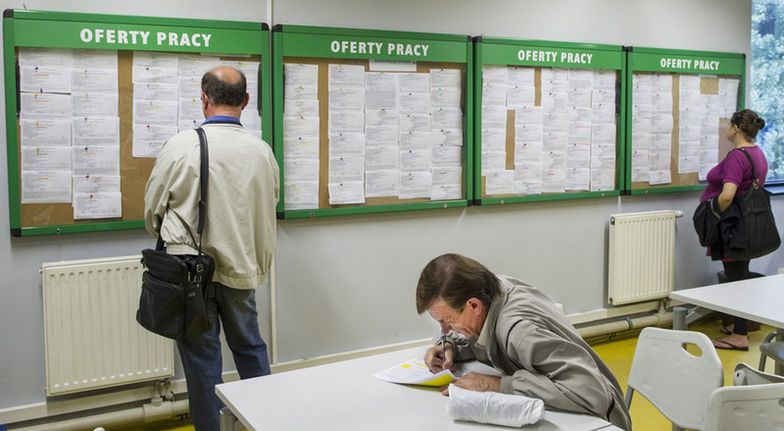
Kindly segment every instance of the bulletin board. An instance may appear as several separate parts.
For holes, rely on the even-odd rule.
[[[4,14],[4,51],[10,227],[13,236],[27,236],[144,228],[144,189],[154,163],[155,157],[134,157],[132,153],[134,104],[133,58],[143,52],[208,55],[212,61],[258,64],[257,76],[247,79],[256,81],[258,89],[256,115],[260,116],[262,139],[271,143],[271,88],[270,83],[268,26],[260,23],[178,19],[15,10],[6,10]],[[74,52],[116,52],[117,91],[119,126],[119,168],[121,200],[121,217],[75,219],[75,200],[69,203],[23,202],[23,151],[21,121],[20,51],[31,48],[44,48]],[[246,76],[255,72],[252,68],[244,72]]]
[[[281,177],[281,195],[278,207],[278,218],[288,219],[442,208],[465,207],[471,198],[472,134],[472,51],[470,38],[463,35],[453,35],[285,25],[278,25],[272,29],[275,118],[274,146]],[[460,195],[449,199],[435,199],[430,197],[404,198],[400,196],[365,197],[362,203],[330,203],[330,67],[336,65],[361,66],[366,72],[427,74],[435,70],[455,71],[460,76],[460,99],[462,138],[460,144]],[[285,108],[291,95],[286,93],[287,86],[292,85],[284,70],[287,65],[317,66],[318,133],[315,138],[318,142],[317,174],[313,176],[317,184],[317,200],[311,199],[310,207],[291,208],[287,201],[287,194],[292,195],[291,179],[287,178],[286,119],[289,114]]]
[[[705,188],[704,178],[708,170],[719,162],[734,146],[726,137],[732,112],[742,109],[745,105],[746,66],[744,53],[677,50],[653,48],[628,47],[627,87],[628,103],[627,126],[624,188],[628,194],[639,195],[698,190]],[[672,132],[669,137],[669,182],[663,183],[667,178],[656,180],[659,184],[651,184],[654,178],[649,176],[649,181],[639,181],[642,177],[637,176],[636,167],[645,164],[636,161],[638,156],[644,157],[645,145],[642,144],[635,112],[643,101],[635,84],[636,80],[645,76],[666,76],[672,78],[672,89],[666,96],[671,98]],[[713,109],[718,108],[718,121],[709,121],[701,130],[700,152],[697,171],[693,172],[693,167],[679,169],[680,163],[687,164],[687,153],[694,151],[681,146],[681,128],[695,126],[694,121],[681,119],[684,111],[691,102],[686,103],[680,99],[686,78],[696,85],[695,76],[699,79],[699,97],[718,100],[719,106],[705,106],[704,117],[715,117]],[[667,148],[665,144],[656,149],[649,148],[649,158],[657,151],[667,160],[666,149],[663,153],[659,148]]]
[[[488,205],[557,200],[618,196],[621,190],[624,165],[618,161],[623,160],[625,125],[626,54],[622,46],[529,40],[517,40],[497,38],[477,37],[475,41],[475,114],[477,125],[474,130],[474,202],[481,205]],[[517,176],[532,175],[537,178],[538,173],[525,173],[530,168],[525,165],[517,165],[516,151],[524,152],[516,138],[516,109],[528,109],[530,103],[533,109],[542,111],[543,91],[543,73],[556,70],[569,74],[573,71],[591,71],[595,74],[602,73],[614,81],[609,88],[600,89],[607,94],[614,90],[614,97],[603,103],[610,111],[602,121],[614,128],[610,159],[605,164],[604,186],[597,186],[598,182],[590,181],[582,186],[571,189],[567,186],[558,191],[538,190],[534,188],[517,187]],[[511,105],[512,89],[518,85],[510,81],[506,83],[508,90],[505,142],[503,166],[489,167],[482,157],[489,158],[491,147],[489,142],[483,142],[483,134],[487,133],[488,124],[482,110],[491,108],[486,94],[494,84],[482,71],[497,70],[499,66],[509,70],[510,76],[516,70],[533,70],[534,98],[525,102],[525,107]],[[488,191],[488,175],[497,175],[500,168],[511,177],[514,170],[515,188],[505,193],[503,189]],[[548,154],[548,113],[544,113],[543,126],[545,132],[543,158]],[[599,162],[591,163],[589,168],[586,163],[581,165],[582,169],[598,169]],[[588,98],[589,106],[581,110],[590,116],[592,111],[591,102]],[[546,188],[548,179],[543,168],[541,182]],[[577,122],[570,112],[569,129]],[[572,168],[563,166],[567,179]],[[576,112],[576,106],[570,105],[565,109]],[[571,143],[565,144],[570,148],[576,144]],[[607,144],[601,150],[608,152]],[[588,87],[589,92],[599,90]],[[556,113],[560,115],[562,109],[558,108]],[[497,140],[493,148],[499,145]]]

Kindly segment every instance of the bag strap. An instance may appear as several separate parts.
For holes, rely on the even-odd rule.
[[[209,162],[209,154],[206,134],[202,127],[199,127],[195,129],[200,141],[200,198],[198,202],[198,217],[197,233],[199,234],[198,253],[200,256],[202,253],[202,234],[206,220],[206,215],[208,191],[208,184],[209,174],[208,170]]]
[[[753,160],[751,156],[747,151],[742,148],[737,148],[734,150],[738,150],[742,152],[748,160],[751,166],[752,176],[753,180],[752,184],[755,189],[760,187],[759,186],[759,179],[757,178],[756,171],[754,165]]]

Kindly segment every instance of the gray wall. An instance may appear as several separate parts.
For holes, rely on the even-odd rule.
[[[606,223],[611,213],[676,208],[687,215],[678,222],[677,287],[688,287],[711,282],[720,265],[710,262],[696,243],[689,218],[699,195],[693,193],[668,196],[610,199],[447,210],[281,222],[278,230],[277,293],[279,361],[289,360],[425,337],[433,334],[434,324],[415,313],[413,291],[419,271],[430,258],[450,250],[473,256],[497,272],[514,275],[538,285],[571,313],[603,307],[605,298]],[[659,0],[617,1],[539,0],[519,2],[451,0],[341,1],[289,0],[273,3],[273,24],[299,24],[424,31],[741,52],[749,52],[750,0]],[[0,211],[0,259],[6,270],[0,286],[0,327],[3,351],[0,355],[0,409],[44,401],[43,337],[39,267],[41,262],[134,254],[152,243],[142,231],[40,238],[9,238],[7,213]],[[267,21],[266,3],[247,0],[227,0],[218,7],[211,1],[33,1],[24,2],[31,9],[180,17]],[[753,264],[754,269],[771,274],[784,264],[781,252]],[[7,200],[4,152],[0,156],[0,203]],[[784,204],[776,200],[777,216],[784,221]],[[22,2],[3,2],[3,8],[22,8]],[[267,311],[266,290],[261,288],[258,295]],[[267,319],[263,319],[264,334],[269,337]]]

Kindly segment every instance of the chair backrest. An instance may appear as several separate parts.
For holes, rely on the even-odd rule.
[[[784,430],[784,383],[776,383],[747,386],[736,386],[719,388],[712,394],[708,410],[707,431],[761,431]]]
[[[629,377],[629,387],[643,395],[668,419],[679,427],[697,430],[704,430],[708,404],[712,392],[723,385],[723,372],[721,362],[709,338],[705,334],[688,331],[679,331],[648,327],[640,333]],[[687,351],[685,347],[690,344],[696,345],[702,353],[699,357]]]
[[[780,376],[763,372],[751,367],[751,366],[742,362],[736,365],[733,377],[733,385],[738,386],[744,386],[779,383],[784,383],[784,376]]]

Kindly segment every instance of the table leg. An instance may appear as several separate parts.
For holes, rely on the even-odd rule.
[[[775,374],[780,376],[784,376],[784,366],[778,361],[774,361],[774,370]],[[776,342],[784,340],[784,330],[782,329],[777,329],[776,331],[776,335],[773,339],[772,341],[776,341]]]
[[[687,309],[684,307],[677,306],[679,307],[673,307],[673,330],[686,330],[687,328],[686,315],[687,317]]]
[[[220,410],[220,431],[235,431],[238,427],[238,421],[236,417],[232,411],[227,407],[225,407]]]

